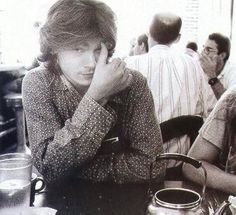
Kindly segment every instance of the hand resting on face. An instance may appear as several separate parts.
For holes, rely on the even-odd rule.
[[[92,98],[98,102],[105,99],[106,100],[112,95],[113,95],[125,89],[130,83],[132,79],[132,76],[125,67],[127,65],[121,59],[117,58],[113,59],[110,63],[107,63],[108,51],[105,45],[102,42],[101,46],[101,50],[100,55],[97,62],[94,74],[93,79],[89,88],[87,92]]]

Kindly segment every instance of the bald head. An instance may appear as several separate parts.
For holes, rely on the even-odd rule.
[[[153,18],[149,31],[151,36],[153,40],[160,44],[169,44],[173,42],[178,38],[180,30],[182,25],[182,21],[180,17],[174,14],[168,13],[157,13]]]

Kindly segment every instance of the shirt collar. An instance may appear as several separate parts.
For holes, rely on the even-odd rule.
[[[149,52],[155,52],[161,50],[169,50],[170,48],[170,46],[166,45],[158,44],[150,48]]]

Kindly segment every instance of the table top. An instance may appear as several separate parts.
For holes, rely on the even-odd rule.
[[[15,63],[13,64],[0,64],[0,72],[9,71],[19,70],[25,67],[24,66],[24,65],[19,63]]]
[[[40,194],[36,194],[35,199],[34,206],[37,207],[41,206],[53,208],[57,210],[57,215],[79,215],[77,214],[86,215],[133,215],[145,215],[148,203],[147,192],[149,185],[147,184],[129,184],[121,185],[100,183],[102,184],[92,184],[92,183],[79,180],[73,180],[75,181],[70,181],[66,184],[56,184],[52,186],[47,186],[46,190]],[[201,186],[185,181],[165,181],[163,184],[153,185],[152,190],[156,191],[162,188],[171,187],[178,187],[190,189],[197,191],[200,195],[201,191]],[[214,210],[225,200],[228,199],[228,194],[207,188],[206,191],[206,199]]]

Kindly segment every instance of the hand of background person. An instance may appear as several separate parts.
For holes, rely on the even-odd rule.
[[[212,57],[211,57],[204,53],[202,53],[199,59],[200,61],[201,66],[203,70],[209,78],[213,78],[217,77],[217,68],[218,60],[218,56],[216,55]]]
[[[113,95],[125,89],[130,83],[132,79],[132,75],[126,70],[126,64],[121,59],[117,58],[113,59],[110,63],[107,63],[108,51],[105,45],[102,42],[101,46],[101,50],[100,55],[97,62],[94,74],[93,79],[89,88],[87,92],[94,100],[98,101],[98,102],[102,100],[107,99],[112,95]]]

